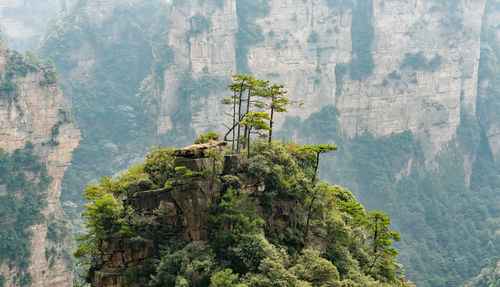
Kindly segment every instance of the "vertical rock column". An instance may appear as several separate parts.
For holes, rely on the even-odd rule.
[[[47,220],[28,228],[33,234],[31,241],[31,263],[27,270],[31,275],[36,286],[72,286],[73,273],[67,250],[71,243],[71,238],[55,242],[47,238],[47,233],[51,218],[60,222],[63,215],[59,199],[61,191],[61,181],[66,170],[70,163],[73,151],[78,145],[80,134],[75,123],[69,113],[62,105],[62,93],[57,84],[42,84],[45,79],[45,71],[42,69],[34,72],[29,72],[24,76],[15,74],[10,81],[17,86],[17,96],[13,98],[5,97],[0,100],[0,148],[9,153],[17,149],[24,148],[29,141],[33,144],[35,152],[46,166],[48,175],[53,179],[46,191],[47,207],[41,212]],[[18,272],[17,262],[11,263],[3,262],[0,266],[0,274],[4,275],[6,280],[6,286],[16,286],[15,277]],[[0,41],[0,74],[4,80],[8,61],[6,49]],[[55,250],[54,260],[47,260],[45,250]]]

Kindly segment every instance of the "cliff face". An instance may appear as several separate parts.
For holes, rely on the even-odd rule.
[[[162,229],[148,234],[143,234],[142,242],[136,238],[124,238],[118,241],[111,236],[100,241],[98,248],[102,255],[103,260],[102,264],[90,272],[92,286],[126,286],[125,279],[132,269],[138,271],[139,276],[149,281],[150,277],[145,275],[152,272],[152,259],[158,258],[160,244],[164,243],[167,237],[162,233],[166,230],[175,234],[178,238],[187,242],[208,240],[209,226],[209,216],[212,212],[217,199],[225,187],[223,183],[215,177],[211,179],[201,176],[196,176],[187,182],[174,185],[168,188],[136,192],[124,201],[125,208],[130,208],[141,213],[144,218],[157,216]],[[241,155],[225,156],[223,161],[224,167],[223,175],[238,176],[241,184],[241,191],[253,194],[264,189],[263,179],[252,178],[242,172],[242,164],[245,156]],[[180,157],[176,160],[175,167],[187,167],[191,172],[201,172],[206,169],[212,169],[215,159],[203,157],[203,152],[195,156],[178,153]],[[146,284],[136,284],[133,286],[146,286]]]
[[[69,1],[65,1],[49,0],[45,1],[23,0],[14,0],[10,1],[3,1],[0,4],[0,26],[3,34],[8,42],[10,47],[19,50],[23,51],[36,48],[43,37],[50,20],[63,8],[59,5],[64,2],[68,2],[69,7]]]
[[[59,199],[61,192],[61,182],[63,175],[70,163],[73,150],[77,147],[80,135],[75,123],[70,119],[71,115],[62,106],[62,93],[55,82],[47,83],[46,75],[51,72],[49,68],[41,68],[37,71],[28,71],[25,76],[15,73],[12,77],[6,76],[10,71],[9,56],[13,52],[8,52],[4,45],[0,42],[0,74],[3,85],[8,81],[17,87],[15,91],[11,91],[9,95],[4,95],[0,101],[0,147],[9,154],[15,150],[24,148],[29,141],[33,144],[35,152],[46,166],[47,173],[52,179],[46,191],[46,198],[47,204],[42,213],[47,220],[28,228],[32,232],[30,264],[28,270],[37,286],[72,286],[73,272],[67,250],[71,243],[71,237],[60,241],[51,240],[47,238],[48,229],[53,217],[62,220],[63,216]],[[0,266],[0,273],[6,278],[6,286],[19,286],[16,278],[20,262],[3,262]],[[46,250],[54,250],[53,260],[47,257]]]
[[[487,5],[486,12],[483,18],[483,28],[481,38],[481,66],[479,79],[478,117],[484,130],[493,154],[496,159],[500,159],[500,120],[498,110],[500,109],[499,98],[499,82],[498,77],[500,73],[497,68],[499,63],[500,35],[499,24],[500,26],[500,1],[489,1]]]
[[[474,115],[476,111],[481,34],[486,1],[459,1],[453,4],[444,4],[438,1],[360,1],[356,4],[333,5],[328,1],[263,1],[266,13],[250,18],[249,23],[258,26],[258,43],[246,45],[247,53],[242,55],[238,49],[244,41],[238,32],[242,33],[241,21],[237,22],[239,12],[233,1],[225,1],[220,9],[211,1],[190,1],[182,5],[172,5],[168,14],[173,25],[164,41],[174,49],[174,63],[164,74],[166,84],[160,96],[160,111],[157,122],[159,135],[173,128],[170,118],[179,104],[178,84],[186,74],[196,79],[201,78],[203,69],[215,75],[228,75],[236,71],[234,55],[244,56],[250,72],[260,77],[285,84],[291,98],[304,102],[303,108],[291,108],[288,115],[305,119],[325,105],[334,105],[339,109],[341,128],[348,137],[368,131],[378,137],[410,130],[429,143],[431,155],[440,151],[455,135],[462,111]],[[191,127],[198,131],[208,129],[222,114],[221,107],[214,104],[223,94],[219,91],[209,91],[207,98],[191,100],[192,114]],[[211,27],[197,35],[190,34],[194,17],[199,12],[213,23]],[[421,65],[411,60],[426,62]],[[363,70],[372,70],[363,74]],[[220,19],[225,20],[221,26]]]
[[[156,92],[160,104],[157,113],[157,134],[163,134],[174,128],[178,117],[178,110],[184,108],[200,110],[193,114],[191,127],[199,132],[211,126],[216,126],[221,122],[217,119],[223,114],[223,110],[219,102],[219,96],[222,90],[217,88],[218,93],[211,91],[204,91],[205,95],[200,98],[182,91],[186,84],[185,79],[190,76],[195,82],[204,76],[227,77],[236,72],[236,40],[235,36],[238,30],[238,21],[236,13],[236,0],[221,1],[219,6],[216,1],[200,1],[190,0],[182,3],[170,5],[166,14],[169,23],[168,30],[164,31],[168,36],[160,40],[173,50],[173,61],[161,76],[164,82],[162,89]]]

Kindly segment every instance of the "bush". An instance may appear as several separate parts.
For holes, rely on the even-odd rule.
[[[218,133],[212,132],[207,132],[206,134],[202,134],[198,139],[196,139],[194,143],[197,144],[209,143],[211,141],[217,141],[220,139],[220,135]]]
[[[151,152],[147,154],[143,170],[148,174],[150,179],[156,186],[163,187],[169,178],[170,178],[175,174],[174,161],[174,157],[172,156],[173,148],[165,149],[161,147],[155,147]]]
[[[429,61],[424,55],[422,51],[414,54],[410,53],[406,53],[400,68],[410,68],[414,70],[421,70],[430,72],[434,72],[438,70],[441,64],[441,57],[436,54],[434,58]]]
[[[319,251],[308,250],[304,250],[298,260],[297,264],[290,269],[298,278],[307,282],[312,283],[312,286],[330,286],[334,285],[339,277],[339,273],[336,268],[331,261],[325,259],[320,257]]]
[[[196,36],[197,35],[201,34],[210,30],[212,24],[210,19],[206,18],[206,17],[199,13],[196,13],[191,19],[191,27],[189,31],[190,35]]]
[[[151,278],[149,285],[150,287],[171,286],[208,286],[210,283],[210,278],[216,268],[214,253],[206,243],[202,242],[192,242],[182,249],[177,251],[164,253],[156,264],[155,273]]]

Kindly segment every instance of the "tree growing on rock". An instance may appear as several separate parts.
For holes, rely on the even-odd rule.
[[[240,124],[245,126],[245,133],[247,145],[247,149],[248,157],[250,157],[250,143],[252,130],[254,130],[260,135],[258,136],[263,136],[262,131],[268,131],[271,129],[265,120],[270,120],[269,113],[263,112],[253,112],[255,113],[250,113],[246,115],[244,121],[240,122]]]
[[[388,214],[380,211],[368,211],[369,228],[369,232],[372,242],[371,242],[373,250],[373,260],[366,274],[369,274],[373,268],[380,259],[384,259],[385,262],[389,261],[390,265],[383,262],[379,263],[379,267],[383,268],[393,268],[394,263],[392,259],[400,253],[394,248],[390,247],[390,244],[395,241],[401,241],[400,234],[389,230],[389,226],[391,222]]]
[[[275,84],[265,89],[262,95],[264,98],[268,98],[270,102],[268,105],[270,111],[269,128],[270,126],[268,140],[271,144],[272,138],[273,127],[274,121],[274,117],[275,113],[287,112],[287,105],[291,104],[291,100],[283,96],[288,92],[284,89],[283,91],[284,85],[277,85]]]
[[[287,92],[283,88],[285,86],[276,84],[269,86],[269,81],[259,79],[255,79],[252,75],[233,75],[233,83],[228,86],[229,90],[232,91],[232,96],[222,99],[221,103],[231,107],[231,111],[225,114],[231,117],[231,125],[226,127],[228,130],[224,136],[226,142],[229,136],[232,132],[232,150],[240,151],[241,148],[246,148],[249,142],[251,130],[250,126],[242,122],[249,122],[248,119],[252,119],[263,118],[264,111],[268,109],[267,115],[265,118],[268,122],[268,128],[264,128],[268,131],[268,141],[272,142],[272,131],[275,113],[287,112],[287,106],[293,102],[284,96]],[[245,127],[241,135],[241,126]],[[253,130],[257,130],[255,125]]]
[[[313,185],[316,180],[317,172],[319,165],[320,155],[327,152],[338,149],[338,147],[332,145],[326,144],[328,145],[317,145],[305,146],[301,147],[300,151],[311,152],[315,157],[315,162],[313,174],[311,181]],[[315,188],[315,190],[308,208],[306,223],[304,235],[304,242],[306,241],[309,229],[310,221],[311,216],[314,202],[316,200],[318,192],[319,192],[320,188]]]

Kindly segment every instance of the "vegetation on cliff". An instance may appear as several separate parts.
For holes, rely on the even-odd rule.
[[[57,73],[51,61],[46,61],[42,63],[32,52],[28,51],[24,55],[15,50],[10,49],[6,49],[7,62],[6,63],[5,68],[0,75],[0,100],[4,98],[17,100],[19,88],[15,81],[15,77],[24,77],[29,73],[42,71],[44,76],[44,80],[40,81],[38,85],[43,86],[52,85],[57,82]]]
[[[483,286],[491,287],[500,286],[500,262],[497,257],[492,258],[490,263],[487,267],[483,269],[479,275],[469,280],[460,286],[467,287],[485,287]]]
[[[436,157],[437,166],[433,168],[425,166],[426,143],[409,131],[378,138],[367,132],[349,139],[342,133],[338,119],[339,113],[335,107],[327,106],[304,121],[295,123],[289,118],[282,131],[278,131],[277,138],[286,138],[295,133],[302,142],[315,141],[332,142],[342,147],[342,151],[325,156],[321,170],[322,178],[349,188],[357,197],[362,198],[367,208],[380,208],[390,213],[393,219],[394,229],[403,234],[404,240],[397,245],[401,253],[399,259],[405,264],[407,277],[413,281],[431,286],[458,286],[465,280],[478,274],[482,268],[486,266],[491,256],[500,252],[498,237],[493,231],[499,229],[499,223],[496,219],[500,213],[498,196],[500,179],[498,163],[494,161],[484,133],[475,118],[463,111],[456,138],[450,142],[448,148]],[[467,159],[472,160],[473,164],[467,173]],[[465,180],[470,177],[470,184]]]
[[[18,149],[11,155],[0,149],[0,263],[8,262],[19,267],[19,272],[16,276],[16,282],[21,286],[29,286],[32,282],[32,278],[27,269],[30,264],[32,232],[28,230],[28,227],[43,222],[45,219],[41,212],[46,205],[46,196],[45,192],[51,179],[47,174],[45,166],[35,154],[31,143],[27,143],[23,149]],[[0,284],[3,280],[5,274],[0,274]]]
[[[396,262],[397,251],[390,244],[400,239],[398,234],[389,230],[390,220],[386,213],[375,211],[367,212],[347,189],[318,182],[315,174],[317,166],[317,153],[313,149],[293,143],[258,141],[251,145],[250,157],[243,156],[243,169],[240,173],[222,174],[223,155],[230,152],[206,151],[201,157],[213,158],[213,168],[205,168],[200,172],[192,171],[175,163],[179,160],[174,149],[157,148],[148,154],[145,162],[132,168],[116,180],[105,178],[97,185],[88,186],[84,194],[88,202],[85,213],[86,222],[89,232],[78,239],[80,243],[76,255],[82,264],[90,268],[89,277],[103,262],[103,238],[110,242],[131,239],[151,245],[157,244],[161,248],[146,273],[129,268],[123,275],[123,280],[131,285],[148,282],[149,286],[341,286],[364,285],[401,286],[406,285],[401,268]],[[198,241],[184,240],[182,234],[176,234],[161,218],[166,215],[162,205],[147,215],[129,205],[127,199],[142,191],[160,188],[170,189],[178,185],[185,185],[201,178],[207,182],[220,183],[222,187],[218,192],[207,218],[209,232],[206,240]],[[253,178],[263,181],[265,189],[250,193],[242,189],[243,181]],[[160,242],[155,243],[153,238],[161,238]]]
[[[110,176],[119,170],[126,169],[131,159],[143,157],[151,143],[147,140],[153,132],[151,123],[145,102],[146,94],[138,94],[143,80],[149,75],[153,68],[151,63],[153,50],[150,40],[158,34],[153,25],[157,17],[149,17],[160,8],[159,1],[140,1],[130,4],[121,4],[108,15],[102,23],[91,20],[86,14],[87,1],[76,1],[70,10],[61,14],[60,19],[52,24],[40,49],[40,53],[43,57],[52,59],[60,74],[60,84],[65,96],[72,101],[71,111],[79,125],[83,139],[73,155],[72,164],[66,173],[62,183],[63,191],[61,197],[64,206],[70,206],[81,201],[81,191],[85,184],[104,176]],[[155,45],[155,52],[166,62],[171,56],[169,50]],[[68,215],[76,217],[83,206],[79,205],[75,214],[68,210]],[[155,69],[163,69],[158,64]],[[75,225],[78,221],[72,220]],[[87,59],[92,59],[90,64]]]

